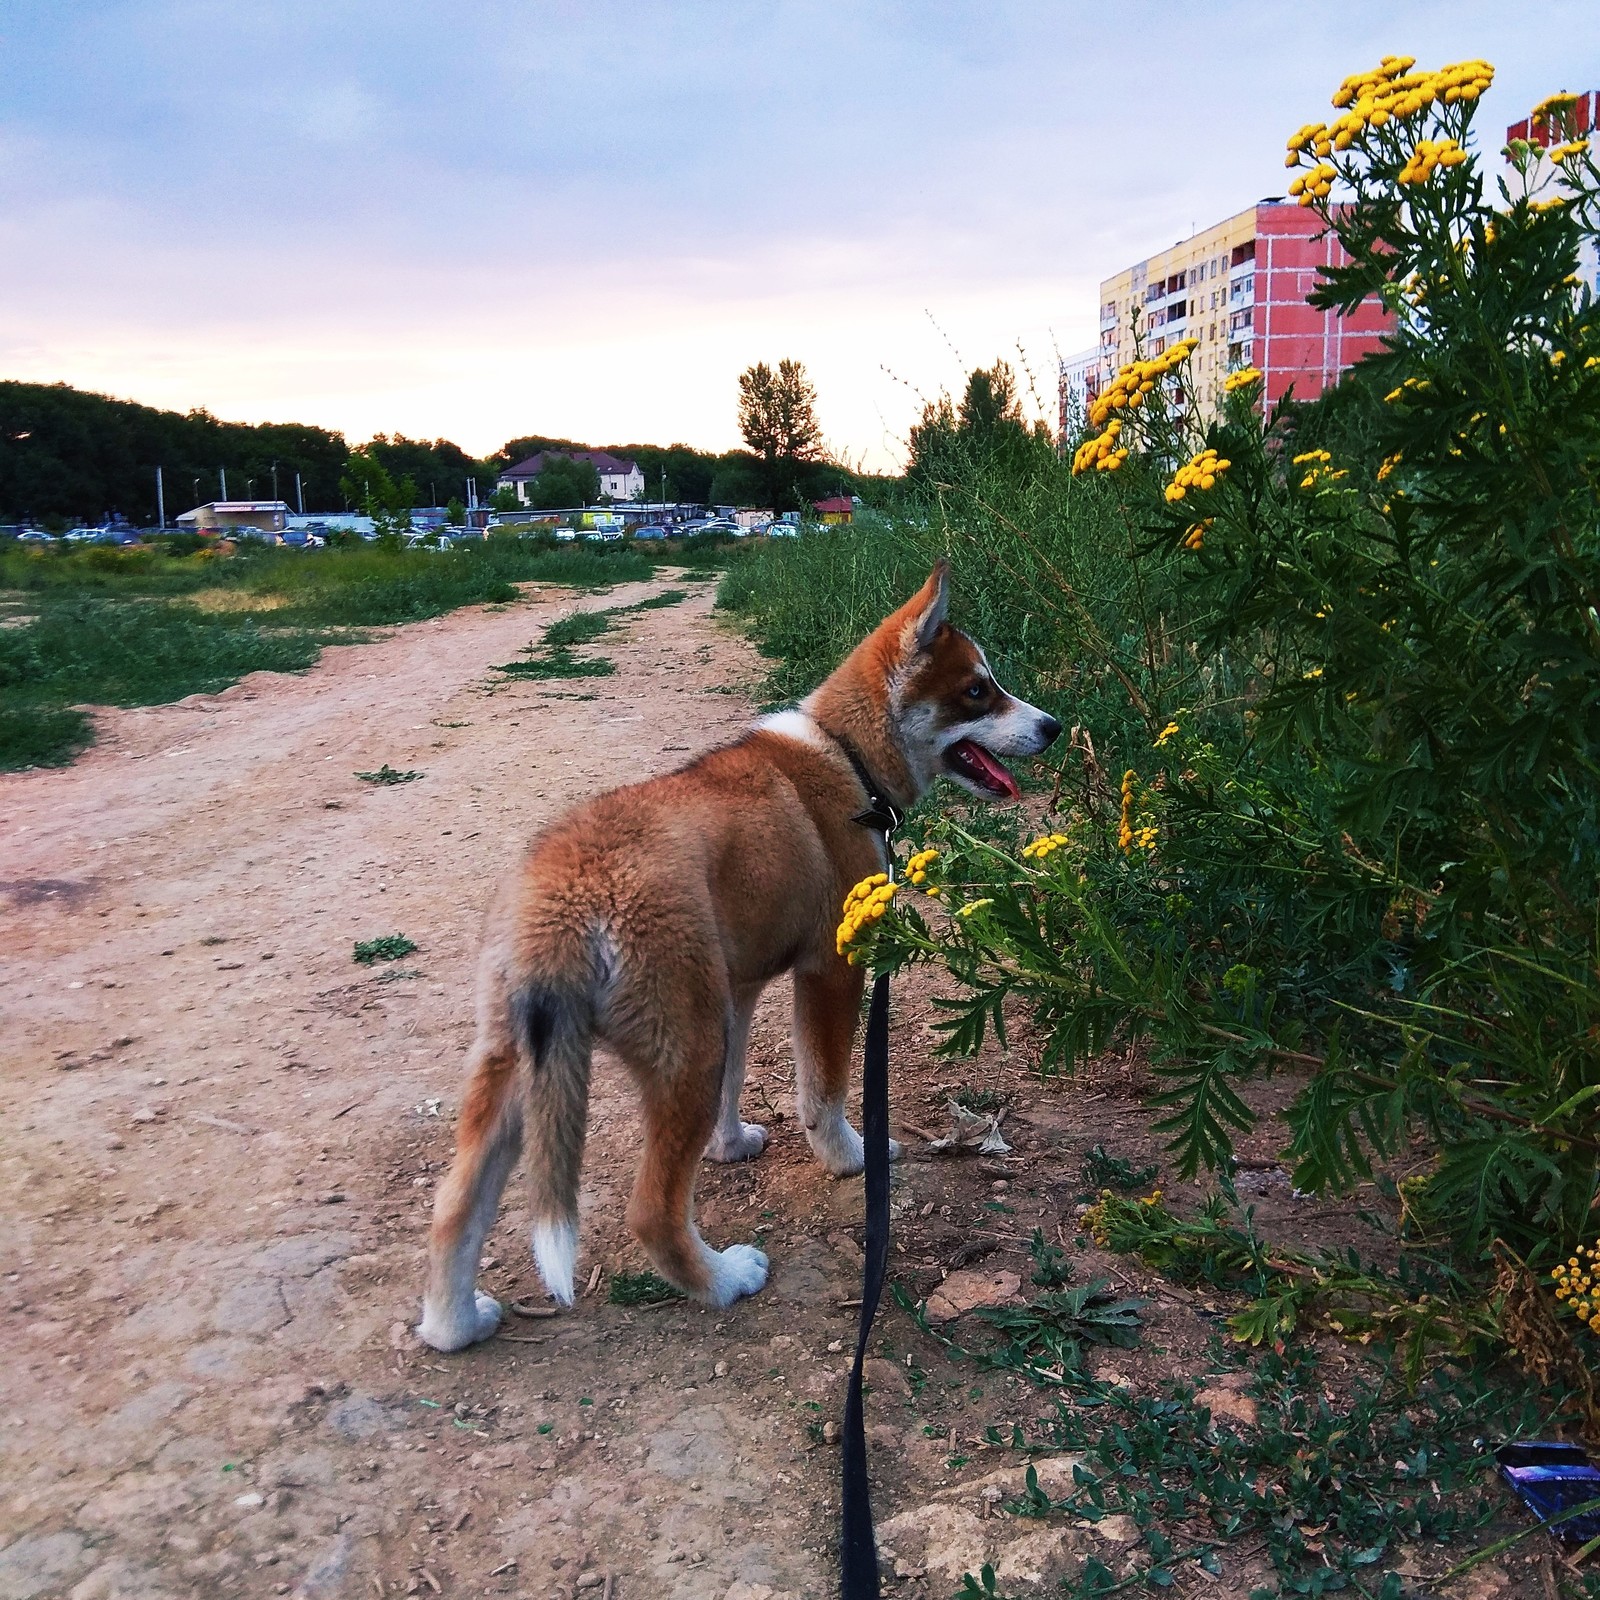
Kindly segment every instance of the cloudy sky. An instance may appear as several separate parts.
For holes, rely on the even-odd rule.
[[[449,437],[480,453],[517,434],[733,446],[736,373],[753,360],[797,356],[811,370],[829,443],[868,466],[894,466],[919,403],[977,363],[1020,351],[1046,393],[1056,355],[1091,343],[1099,278],[1281,187],[1283,138],[1322,110],[1337,79],[1393,50],[1430,64],[1482,55],[1500,69],[1478,123],[1492,142],[1543,93],[1600,86],[1595,0],[1550,0],[1533,15],[1500,0],[1439,3],[1046,3],[848,0],[631,4],[591,0],[7,0],[0,8],[0,377],[66,382],[181,410],[200,405],[231,419],[316,421],[363,440],[376,430]]]

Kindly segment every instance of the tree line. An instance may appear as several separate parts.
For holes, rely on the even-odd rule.
[[[116,515],[142,526],[157,521],[156,467],[162,468],[167,520],[197,504],[223,497],[224,473],[228,499],[282,499],[311,513],[353,509],[365,497],[349,495],[354,483],[370,481],[375,462],[398,487],[409,480],[421,504],[463,499],[470,479],[483,503],[492,501],[498,474],[535,453],[600,449],[637,463],[645,479],[645,498],[700,504],[766,505],[783,511],[826,496],[871,492],[876,481],[827,458],[815,414],[815,394],[798,362],[754,365],[739,380],[739,422],[747,448],[715,453],[679,443],[664,446],[630,442],[597,445],[544,436],[515,436],[488,458],[476,458],[448,439],[418,440],[383,433],[355,447],[338,431],[300,423],[233,424],[202,410],[179,413],[56,384],[0,381],[0,521],[97,523]],[[565,505],[594,498],[568,467],[567,478],[545,486]]]

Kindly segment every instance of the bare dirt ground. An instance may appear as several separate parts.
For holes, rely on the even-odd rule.
[[[331,651],[304,677],[258,675],[219,695],[100,716],[101,741],[71,769],[0,777],[0,1176],[8,1225],[0,1236],[0,1599],[145,1600],[181,1596],[601,1595],[616,1600],[817,1600],[836,1591],[837,1452],[832,1446],[859,1294],[861,1183],[831,1181],[809,1158],[791,1111],[786,985],[768,994],[753,1037],[746,1112],[771,1126],[769,1151],[749,1166],[704,1169],[699,1215],[713,1244],[759,1238],[774,1260],[768,1290],[728,1311],[608,1303],[610,1273],[645,1263],[620,1222],[633,1167],[634,1111],[619,1071],[598,1070],[583,1200],[582,1268],[591,1291],[559,1318],[509,1321],[492,1342],[448,1358],[413,1340],[432,1184],[449,1157],[481,907],[530,834],[574,799],[672,766],[745,722],[758,666],[748,647],[711,621],[709,584],[676,607],[635,613],[592,649],[618,662],[612,678],[494,685],[492,672],[567,608],[626,605],[660,584],[583,597],[549,588]],[[946,1092],[965,1081],[1007,1093],[1009,1158],[904,1162],[895,1183],[895,1277],[963,1303],[1015,1294],[1031,1229],[1070,1236],[1082,1153],[1098,1141],[1143,1159],[1154,1147],[1117,1063],[1067,1093],[1038,1087],[1023,1046],[960,1067],[932,1060],[926,1001],[913,981],[896,998],[893,1051],[897,1132],[940,1131]],[[981,1437],[1007,1410],[1035,1414],[1018,1380],[949,1367],[891,1306],[883,1321],[868,1410],[889,1592],[942,1600],[990,1558],[1009,1592],[1037,1592],[1092,1552],[1121,1571],[1135,1534],[1125,1517],[1068,1527],[1001,1516],[997,1502],[1020,1491],[1024,1462]],[[1153,1294],[1145,1346],[1101,1367],[1201,1378],[1216,1306],[1112,1259],[1099,1261],[1120,1285]],[[505,1300],[538,1294],[514,1179],[481,1281]],[[418,953],[388,968],[355,965],[352,942],[392,932],[415,939]],[[1293,1233],[1309,1214],[1276,1173],[1256,1203]],[[1249,1565],[1192,1581],[1211,1595],[1248,1593]],[[353,775],[387,764],[425,777],[371,788]],[[1044,1487],[1070,1485],[1070,1461],[1037,1463]]]

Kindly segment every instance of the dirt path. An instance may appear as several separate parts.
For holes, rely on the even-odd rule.
[[[305,677],[257,675],[224,694],[103,716],[101,742],[71,769],[0,778],[0,1081],[5,1232],[0,1237],[0,1599],[147,1600],[176,1596],[609,1595],[615,1600],[819,1600],[833,1593],[837,1457],[823,1431],[839,1413],[860,1263],[861,1184],[828,1180],[809,1158],[789,1110],[786,984],[767,995],[753,1034],[746,1110],[772,1125],[773,1146],[752,1165],[703,1170],[700,1217],[714,1244],[761,1237],[775,1264],[767,1292],[726,1312],[607,1304],[609,1273],[644,1263],[620,1223],[635,1149],[632,1100],[605,1063],[597,1075],[584,1194],[583,1270],[599,1274],[572,1314],[509,1324],[487,1345],[444,1359],[413,1341],[431,1188],[450,1151],[481,907],[532,831],[576,797],[671,766],[745,722],[758,666],[749,648],[711,623],[709,585],[676,607],[634,613],[594,648],[618,663],[612,678],[491,685],[492,672],[567,608],[627,605],[659,584],[578,600],[558,589],[396,630],[372,644],[332,651]],[[893,1594],[943,1600],[988,1558],[1010,1591],[1036,1592],[1092,1552],[1123,1571],[1135,1533],[1125,1517],[1073,1527],[997,1515],[1027,1465],[986,1440],[987,1425],[1038,1403],[1018,1382],[944,1366],[890,1309],[868,1400],[885,1562]],[[898,1131],[936,1122],[948,1090],[968,1077],[1010,1095],[1010,1161],[907,1162],[897,1171],[895,1274],[916,1289],[1001,1298],[1026,1279],[1028,1230],[1070,1231],[1081,1152],[1102,1139],[1149,1150],[1145,1119],[1114,1081],[1041,1096],[1019,1054],[959,1068],[930,1061],[925,1004],[903,983],[894,1012]],[[1144,1377],[1201,1372],[1214,1307],[1111,1261],[1121,1280],[1158,1295]],[[538,1293],[514,1180],[482,1280],[505,1299]],[[398,931],[421,948],[395,967],[354,965],[352,942]],[[352,776],[385,765],[424,772],[422,780],[374,789]],[[1070,1460],[1038,1461],[1041,1484],[1071,1483]],[[1255,1574],[1241,1570],[1210,1594],[1247,1593]]]
[[[511,1327],[516,1339],[446,1362],[410,1341],[432,1177],[448,1154],[479,917],[490,886],[534,829],[573,798],[672,765],[747,719],[750,652],[707,624],[708,585],[680,607],[634,614],[613,643],[616,677],[485,689],[488,672],[574,601],[558,589],[517,608],[466,611],[327,656],[304,678],[257,675],[224,694],[104,717],[101,743],[72,769],[3,779],[5,1202],[12,1221],[0,1261],[9,1362],[0,1427],[0,1594],[359,1594],[448,1584],[454,1593],[545,1593],[591,1569],[650,1575],[632,1594],[721,1594],[738,1578],[816,1593],[825,1564],[792,1520],[821,1485],[752,1377],[773,1365],[746,1322],[723,1325],[683,1308],[630,1312],[588,1301],[577,1317]],[[602,1071],[587,1192],[586,1266],[625,1255],[616,1189],[627,1177],[631,1111]],[[513,1196],[487,1279],[505,1294],[534,1289]],[[393,931],[416,939],[418,955],[376,973],[351,962],[351,942]],[[774,1294],[817,1299],[824,1274],[791,1261]],[[427,774],[415,783],[373,789],[351,775],[387,764]],[[579,605],[624,605],[649,591],[637,584]],[[753,1173],[721,1187],[754,1193]]]

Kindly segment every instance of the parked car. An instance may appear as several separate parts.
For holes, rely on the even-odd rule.
[[[665,525],[659,524],[644,524],[635,528],[633,536],[637,539],[659,540],[669,537],[669,532]]]
[[[26,528],[17,536],[20,542],[35,543],[43,543],[52,542],[53,536],[41,529]]]
[[[105,530],[93,527],[79,526],[68,530],[64,536],[65,540],[72,543],[82,543],[95,542]]]

